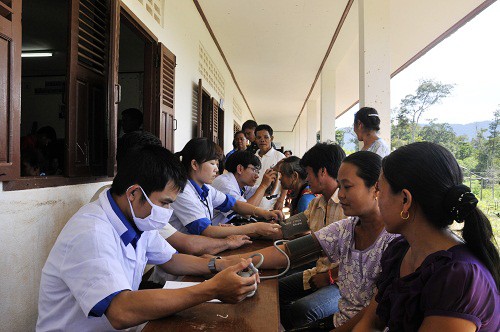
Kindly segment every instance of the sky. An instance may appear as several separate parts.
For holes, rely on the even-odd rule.
[[[407,68],[391,79],[391,109],[394,109],[407,94],[414,94],[420,80],[425,79],[433,79],[445,84],[455,84],[452,94],[437,105],[432,106],[423,116],[421,123],[427,123],[429,119],[435,119],[440,123],[464,124],[482,121],[488,121],[493,119],[493,112],[500,107],[500,1],[496,1],[486,9]],[[336,120],[336,128],[351,127],[354,114],[359,106],[357,105]]]

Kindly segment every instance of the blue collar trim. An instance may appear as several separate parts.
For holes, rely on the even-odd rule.
[[[120,237],[125,245],[126,246],[131,243],[134,248],[136,248],[137,241],[140,239],[142,232],[135,229],[127,219],[123,213],[120,209],[115,201],[112,197],[109,189],[107,195],[108,199],[113,210],[120,220],[124,225],[128,229],[124,233],[120,235]]]
[[[190,182],[193,186],[202,200],[205,201],[207,197],[209,192],[209,188],[204,184],[203,185],[200,189],[199,185],[194,181],[195,180],[189,179]]]

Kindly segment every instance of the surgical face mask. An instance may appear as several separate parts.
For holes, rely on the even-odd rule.
[[[140,218],[136,217],[130,200],[128,200],[132,215],[134,221],[138,229],[142,231],[148,231],[161,229],[169,223],[169,220],[173,213],[173,208],[164,208],[157,205],[153,204],[146,194],[145,194],[143,188],[139,187],[147,201],[151,205],[152,209],[150,215],[145,218]]]

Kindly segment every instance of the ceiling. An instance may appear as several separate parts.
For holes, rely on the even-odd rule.
[[[337,79],[336,104],[337,117],[358,100],[359,82],[358,8],[357,1],[339,0],[194,0],[211,29],[256,121],[271,124],[276,131],[292,131],[307,100],[320,100],[320,70],[335,70]],[[390,0],[391,74],[395,74],[493,2],[477,0]],[[345,21],[340,24],[344,11],[346,15]]]

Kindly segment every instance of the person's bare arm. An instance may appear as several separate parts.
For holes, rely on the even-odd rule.
[[[264,260],[262,264],[259,269],[274,269],[285,268],[287,265],[287,261],[284,255],[280,252],[273,246],[268,247],[251,252],[239,255],[226,256],[224,257],[234,264],[242,258],[247,258],[256,253],[260,253],[264,256]],[[253,263],[256,264],[260,261],[260,257],[253,257]],[[284,245],[277,246],[284,251]]]
[[[252,204],[250,205],[258,206],[261,202],[262,199],[265,195],[265,193],[267,189],[276,179],[277,182],[277,172],[271,169],[268,169],[263,176],[262,182],[260,184],[253,195],[249,198],[247,199],[247,203]]]
[[[376,293],[375,293],[371,300],[369,305],[363,309],[364,311],[360,319],[351,331],[356,332],[377,331],[381,331],[384,329],[384,325],[377,316],[376,312],[378,304],[375,299]]]
[[[250,238],[246,235],[233,235],[223,238],[214,238],[201,235],[196,235],[186,234],[177,231],[169,237],[167,239],[170,245],[180,252],[185,254],[198,255],[209,254],[214,255],[225,250],[238,248],[245,244],[251,243]]]
[[[208,237],[223,238],[232,235],[247,235],[251,237],[262,236],[266,237],[271,238],[276,235],[278,231],[281,226],[277,224],[268,223],[260,222],[237,226],[228,227],[214,226],[208,226],[201,234]]]
[[[366,310],[366,307],[365,307],[354,316],[342,325],[338,327],[335,328],[335,331],[346,332],[352,331],[353,329],[356,325],[362,318]]]
[[[162,289],[131,291],[123,291],[114,297],[105,313],[105,314],[114,329],[123,329],[135,326],[147,321],[156,319],[168,316],[188,308],[212,299],[217,298],[224,302],[232,303],[236,303],[244,299],[249,292],[255,290],[255,283],[257,279],[257,274],[250,277],[241,277],[236,273],[246,268],[250,260],[239,263],[226,269],[215,276],[211,279],[194,286],[180,289],[170,290]],[[181,263],[183,259],[175,259],[177,264]],[[201,270],[201,268],[194,268],[191,266],[194,270]]]
[[[477,327],[472,321],[461,318],[454,317],[436,316],[427,316],[422,323],[418,331],[421,332],[435,331],[452,332],[472,332],[476,331]]]
[[[285,189],[283,189],[280,194],[280,195],[277,200],[274,206],[274,209],[277,210],[282,210],[284,207],[284,202],[286,198],[287,194],[287,190]]]

